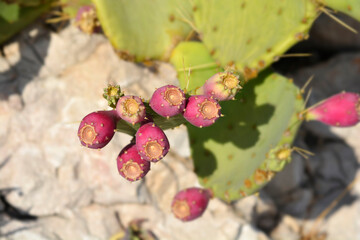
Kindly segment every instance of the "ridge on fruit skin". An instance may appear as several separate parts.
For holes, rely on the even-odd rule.
[[[184,111],[183,115],[186,120],[193,125],[200,128],[209,126],[213,124],[220,116],[220,111],[221,107],[217,101],[211,97],[207,97],[203,95],[196,95],[189,97],[188,102]]]
[[[214,75],[208,79],[202,87],[202,90],[205,96],[210,97],[212,97],[219,101],[223,101],[230,100],[234,99],[234,98],[236,94],[242,87],[240,86],[240,82],[238,76],[230,72],[219,72]]]
[[[305,120],[316,120],[331,126],[344,127],[348,127],[356,125],[360,120],[360,95],[356,93],[347,92],[343,92],[332,96],[326,99],[312,107],[305,113]]]
[[[108,144],[114,135],[114,131],[116,127],[116,114],[112,111],[96,111],[98,112],[93,112],[84,117],[81,122],[78,131],[78,136],[82,145],[91,148],[96,149],[101,148]]]
[[[161,128],[157,127],[154,123],[150,122],[143,125],[139,128],[136,134],[136,146],[139,153],[142,158],[148,161],[156,162],[162,159],[168,152],[170,147],[169,142],[165,134]]]
[[[172,202],[171,207],[173,213],[175,217],[183,221],[190,221],[195,219],[201,216],[207,208],[210,198],[212,198],[212,194],[210,190],[194,187],[188,188],[181,191],[176,194]]]
[[[185,107],[185,94],[180,88],[173,85],[167,85],[162,87],[155,90],[149,102],[150,107],[158,114],[161,116],[166,117],[171,117],[176,115],[182,113]]]
[[[124,120],[134,125],[134,124],[142,122],[145,119],[146,113],[145,107],[140,97],[134,96],[122,96],[118,101],[116,106],[116,110],[119,116]]]
[[[150,168],[150,162],[143,159],[141,157],[138,153],[136,146],[134,143],[130,143],[130,144],[123,148],[117,158],[117,166],[119,174],[126,179],[131,182],[139,180],[145,177],[145,175],[149,172]]]

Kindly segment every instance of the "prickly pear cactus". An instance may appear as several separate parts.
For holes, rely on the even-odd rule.
[[[206,192],[209,188],[211,195],[229,202],[256,193],[291,161],[291,153],[296,150],[300,155],[312,153],[291,146],[303,118],[304,104],[300,90],[290,80],[266,69],[294,44],[307,38],[309,29],[316,18],[322,11],[329,15],[326,5],[358,18],[360,9],[360,2],[353,0],[288,0],[276,1],[254,0],[193,0],[189,1],[177,0],[172,1],[164,0],[92,0],[96,7],[97,16],[105,33],[120,57],[126,60],[147,62],[154,59],[169,60],[176,68],[183,92],[181,97],[173,95],[173,102],[166,96],[170,87],[166,85],[155,91],[151,101],[143,100],[141,117],[135,121],[127,118],[125,114],[135,115],[122,105],[122,101],[105,95],[111,107],[116,109],[119,118],[115,131],[125,133],[134,137],[130,145],[136,144],[136,149],[141,157],[155,163],[163,158],[169,149],[166,136],[160,132],[183,124],[187,125],[190,138],[190,145],[196,173]],[[201,211],[194,215],[191,206],[197,202],[175,197],[172,209],[176,217],[182,220],[192,220],[200,216],[206,206],[200,207]],[[136,180],[143,178],[150,167],[142,168],[139,160],[140,165],[135,172],[126,163],[118,164],[120,175],[127,177],[128,172]],[[173,115],[164,109],[170,106],[181,110]],[[224,92],[234,91],[233,95],[224,96],[218,93],[218,89]],[[180,99],[187,99],[187,105],[183,107],[176,102]],[[235,86],[228,85],[230,74]],[[230,101],[239,89],[239,93]],[[114,94],[119,95],[120,90]],[[354,123],[358,123],[358,117]]]
[[[213,56],[223,66],[230,65],[234,65],[245,73],[248,78],[255,77],[259,71],[271,64],[276,58],[297,42],[307,37],[307,33],[312,23],[317,16],[316,5],[314,1],[308,0],[300,1],[296,0],[278,1],[273,1],[253,0],[249,1],[227,0],[222,1],[212,0],[194,0],[193,12],[196,29],[202,40]]]
[[[196,173],[204,186],[213,190],[216,196],[228,201],[235,200],[255,192],[272,178],[274,171],[280,171],[288,161],[288,159],[280,160],[272,153],[272,149],[283,148],[289,148],[301,121],[297,119],[297,115],[302,109],[303,105],[297,88],[288,79],[267,71],[246,85],[235,101],[223,102],[222,107],[222,112],[225,116],[215,124],[204,131],[198,128],[188,126],[189,133]]]
[[[237,96],[235,101],[226,101],[221,103],[221,111],[224,116],[211,126],[203,129],[197,128],[188,124],[192,153],[196,172],[202,185],[213,190],[215,196],[228,201],[235,200],[256,192],[290,161],[291,145],[296,132],[301,122],[298,117],[298,113],[303,110],[303,102],[298,88],[288,79],[267,70],[261,73],[257,78],[247,83]],[[180,73],[183,67],[188,68],[190,65],[195,68],[192,72],[190,83],[192,88],[200,87],[213,73],[207,69],[200,69],[195,67],[210,63],[211,59],[206,51],[202,51],[203,47],[201,43],[183,43],[174,50],[177,54],[172,56],[171,61]],[[194,59],[191,54],[196,54],[198,61],[185,62],[185,66],[176,59]],[[183,87],[188,81],[185,76],[181,75],[180,82]]]
[[[103,30],[110,40],[114,47],[123,59],[141,61],[155,58],[164,60],[168,58],[173,48],[177,43],[185,38],[190,33],[191,29],[185,21],[189,18],[190,6],[189,1],[177,0],[170,1],[166,0],[155,0],[151,1],[135,0],[130,1],[124,0],[112,1],[114,0],[93,0],[97,10],[98,17],[101,23]]]

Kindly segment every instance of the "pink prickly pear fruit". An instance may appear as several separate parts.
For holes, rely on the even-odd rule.
[[[171,85],[166,85],[154,91],[149,103],[150,106],[155,112],[164,117],[171,117],[176,115],[182,113],[185,107],[185,95],[183,91],[179,88],[175,86]]]
[[[203,214],[207,207],[209,201],[213,196],[210,190],[193,187],[192,188],[188,188],[181,191],[176,194],[173,200],[171,205],[172,211],[175,217],[183,221],[190,221],[195,219],[199,217]]]
[[[190,97],[187,104],[183,114],[184,118],[193,125],[197,127],[206,127],[212,125],[220,116],[220,111],[221,107],[217,101],[211,97],[207,97],[203,95],[196,95]]]
[[[161,128],[157,127],[154,123],[150,122],[143,125],[139,128],[136,134],[136,146],[139,153],[142,158],[148,161],[156,162],[162,159],[168,152],[170,147],[169,142],[165,134]]]
[[[305,119],[308,120],[316,120],[324,123],[328,125],[342,127],[348,127],[356,125],[360,120],[360,95],[356,93],[347,92],[343,92],[326,99],[319,104],[312,107],[306,112]]]
[[[135,124],[141,122],[145,119],[146,114],[146,110],[142,100],[139,97],[135,96],[122,96],[118,101],[116,106],[116,110],[119,116],[124,120],[134,125]]]
[[[219,101],[224,101],[234,99],[235,96],[239,89],[241,89],[240,82],[238,76],[230,72],[219,72],[221,73],[217,73],[208,79],[202,87],[203,94],[208,97],[212,97]]]
[[[141,157],[138,153],[136,146],[134,143],[130,143],[132,144],[127,145],[120,153],[117,158],[117,165],[119,174],[123,177],[129,181],[136,181],[141,179],[145,177],[145,175],[149,172],[150,168],[150,162],[143,159]]]
[[[102,148],[109,143],[112,138],[114,134],[114,131],[116,127],[116,114],[114,110],[110,111],[99,111],[91,113],[84,117],[81,122],[78,131],[78,136],[80,140],[81,144],[87,147],[95,149]]]
[[[97,17],[95,7],[91,5],[86,5],[81,7],[80,7],[75,18],[75,23],[82,32],[89,34],[97,33],[101,32],[101,26],[99,21]]]

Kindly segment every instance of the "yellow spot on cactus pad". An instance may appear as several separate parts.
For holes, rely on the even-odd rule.
[[[244,182],[245,187],[248,188],[248,189],[252,187],[252,184],[250,180],[248,179],[247,178]]]
[[[239,193],[243,196],[241,197],[246,197],[247,195],[244,191],[240,190]]]
[[[279,160],[288,160],[291,154],[292,150],[287,148],[283,148],[285,149],[279,149],[281,150],[277,151],[276,156]]]
[[[184,201],[178,200],[176,201],[175,201],[172,207],[172,210],[175,216],[180,219],[183,219],[189,216],[190,214],[190,208],[187,202],[188,201],[182,200]]]
[[[97,134],[95,130],[94,126],[86,124],[80,129],[80,140],[84,142],[85,144],[89,145],[93,144],[93,142],[95,139]]]
[[[261,184],[265,182],[267,178],[267,173],[265,171],[258,169],[255,171],[254,178],[255,182],[260,185]]]
[[[252,79],[256,77],[257,77],[258,73],[257,69],[247,67],[246,65],[243,70],[245,77],[247,80]]]

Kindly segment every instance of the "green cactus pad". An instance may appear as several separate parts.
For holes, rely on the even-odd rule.
[[[30,24],[36,19],[49,10],[51,6],[51,2],[50,4],[49,1],[45,1],[48,2],[35,7],[20,7],[19,10],[19,14],[16,20],[10,23],[0,18],[0,44],[12,37],[15,34]]]
[[[0,1],[0,18],[2,18],[8,22],[10,22],[10,23],[15,21],[18,20],[19,14],[19,5],[17,4],[9,4]]]
[[[154,0],[150,1],[138,0],[93,0],[97,10],[97,14],[105,33],[117,51],[120,57],[129,60],[141,61],[152,59],[168,59],[172,50],[178,42],[186,38],[191,31],[189,24],[185,23],[186,19],[189,19],[189,13],[191,13],[191,6],[189,1],[179,0]]]
[[[214,58],[219,61],[222,66],[231,65],[235,65],[238,70],[243,71],[248,78],[252,78],[256,76],[258,72],[270,64],[288,49],[297,42],[305,38],[310,27],[317,15],[316,4],[311,0],[305,0],[301,1],[297,0],[275,1],[253,0],[225,0],[221,1],[215,0],[194,0],[193,10],[195,25],[200,36],[206,46]]]
[[[224,117],[220,119],[212,126],[201,129],[188,125],[195,169],[200,181],[204,187],[213,188],[215,196],[228,201],[235,200],[256,192],[274,176],[276,172],[281,171],[290,160],[289,155],[282,152],[292,152],[290,145],[300,124],[296,113],[302,110],[303,106],[302,99],[298,89],[288,80],[276,74],[272,74],[267,71],[247,84],[237,96],[237,100],[222,103]],[[210,77],[219,70],[218,67],[212,67],[215,63],[202,43],[198,42],[183,42],[175,48],[170,61],[175,65],[182,88],[187,85],[188,79],[183,73],[182,68],[194,68],[191,72],[189,88],[191,90],[198,88]]]
[[[193,158],[196,172],[202,185],[213,190],[215,196],[227,201],[232,201],[256,192],[273,177],[276,171],[280,171],[290,159],[276,159],[274,151],[280,148],[289,148],[295,135],[295,133],[301,122],[296,115],[303,109],[303,102],[298,89],[292,82],[282,76],[265,71],[257,78],[246,84],[243,90],[237,96],[235,101],[222,102],[222,112],[225,116],[209,127],[201,129],[188,125]]]
[[[191,92],[201,85],[210,77],[221,70],[214,61],[210,54],[203,43],[199,42],[182,42],[174,49],[171,55],[170,62],[175,66],[178,73],[178,78],[182,80],[180,80],[180,87],[187,90],[187,92]]]
[[[319,2],[332,8],[335,10],[341,11],[342,12],[351,16],[359,21],[360,21],[360,1],[358,0],[320,0]]]

